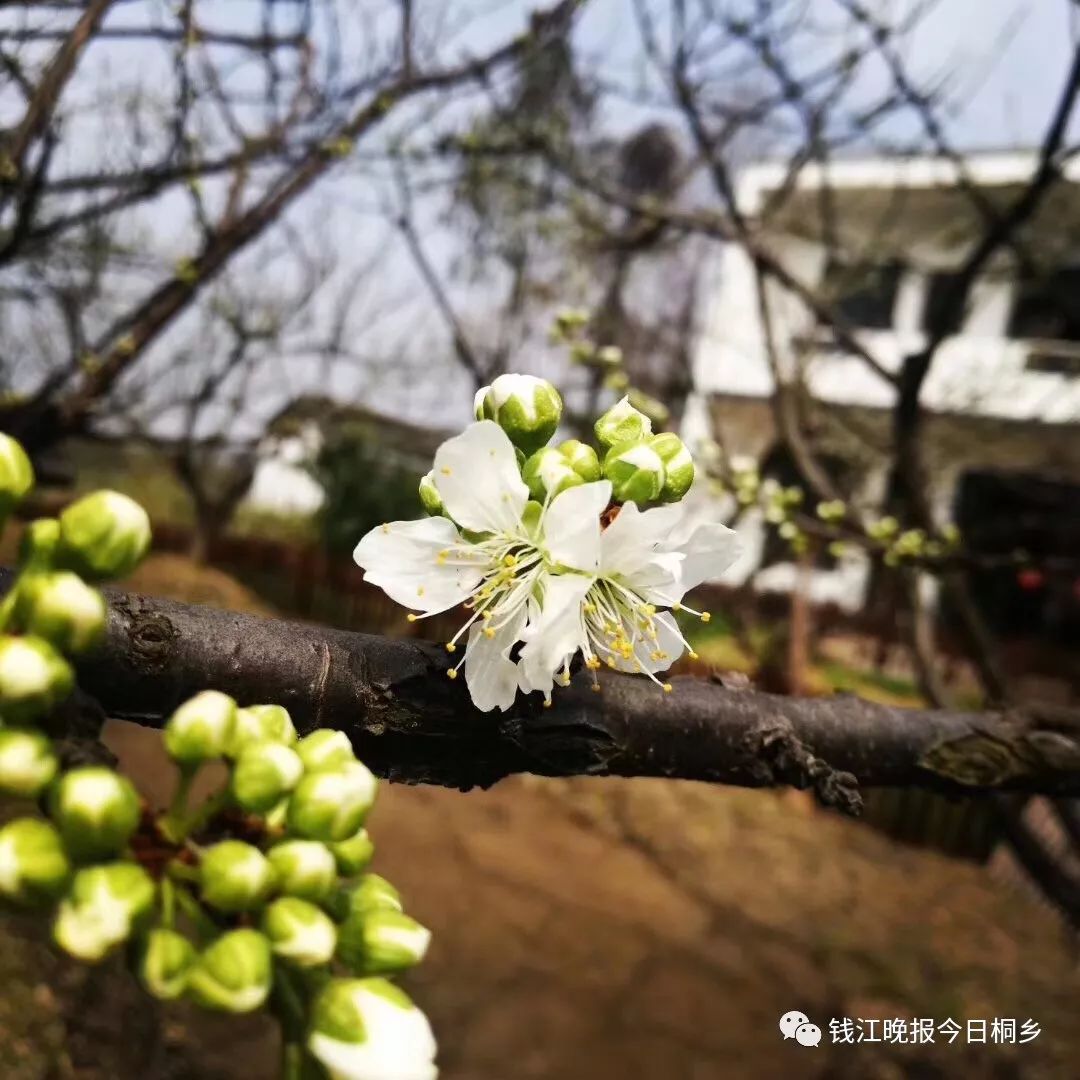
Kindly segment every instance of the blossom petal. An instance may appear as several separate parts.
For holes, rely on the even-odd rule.
[[[485,712],[495,708],[506,711],[513,705],[519,683],[518,664],[509,658],[511,651],[520,638],[526,623],[526,608],[523,604],[502,626],[495,628],[493,636],[488,636],[480,624],[474,624],[470,631],[465,660],[465,673],[470,695],[475,706]]]
[[[737,532],[722,524],[713,522],[706,522],[697,525],[689,535],[676,548],[683,556],[680,571],[679,587],[673,598],[678,600],[688,591],[706,581],[715,579],[727,569],[739,556],[741,547]]]
[[[468,426],[462,434],[446,441],[437,450],[434,461],[433,481],[448,513],[461,527],[478,532],[491,532],[515,535],[523,531],[521,517],[529,497],[528,489],[521,478],[513,445],[499,426],[491,421],[481,421]]]
[[[668,539],[683,515],[678,505],[658,507],[641,512],[633,502],[621,506],[619,513],[601,535],[601,564],[604,575],[631,576],[652,559],[659,546]]]
[[[466,600],[482,579],[481,566],[457,565],[452,561],[441,562],[438,557],[440,552],[463,542],[453,522],[441,516],[414,520],[393,522],[374,528],[363,537],[354,552],[354,559],[365,571],[364,580],[381,588],[396,602],[408,608],[423,612],[438,612],[452,607]]]
[[[555,673],[585,644],[586,636],[582,620],[582,603],[594,579],[590,576],[571,573],[551,576],[544,582],[544,591],[539,618],[530,623],[522,635],[526,643],[520,653],[520,685],[525,691],[538,690],[550,695]]]
[[[543,521],[544,547],[552,562],[587,573],[595,573],[600,563],[601,541],[600,517],[611,499],[611,483],[605,480],[572,487],[558,494],[548,507]]]

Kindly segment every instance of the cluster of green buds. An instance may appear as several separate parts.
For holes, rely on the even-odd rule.
[[[502,375],[475,395],[475,417],[494,420],[506,433],[517,450],[521,474],[535,502],[541,505],[568,488],[604,479],[611,481],[614,504],[633,502],[639,505],[678,502],[689,490],[696,474],[693,459],[681,439],[673,433],[653,433],[651,419],[624,397],[597,420],[594,429],[597,446],[573,439],[549,446],[562,417],[562,399],[553,385],[545,380],[525,375]],[[426,512],[434,516],[444,511],[430,472],[420,482],[419,495]]]
[[[128,778],[104,765],[67,765],[41,724],[75,689],[73,659],[90,654],[106,633],[105,598],[90,584],[129,574],[150,546],[150,526],[142,508],[116,492],[98,492],[74,503],[57,518],[31,522],[24,535],[18,576],[0,609],[0,796],[26,802],[26,813],[0,826],[0,903],[50,915],[55,945],[75,959],[90,965],[122,952],[151,996],[166,1000],[185,998],[213,1011],[245,1013],[267,1006],[283,1024],[288,1077],[315,1071],[350,1080],[434,1080],[435,1043],[426,1018],[389,979],[422,960],[431,934],[403,911],[400,895],[385,879],[368,871],[375,850],[365,825],[378,785],[341,731],[317,729],[300,738],[288,711],[279,705],[238,706],[231,696],[205,689],[177,708],[166,724],[163,743],[177,770],[176,791],[168,810],[156,813]],[[0,507],[8,513],[33,487],[32,467],[18,442],[0,434]],[[198,777],[210,762],[225,763],[225,783],[199,802],[191,798]]]

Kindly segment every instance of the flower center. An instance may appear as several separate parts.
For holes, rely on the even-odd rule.
[[[436,562],[441,566],[454,565],[476,568],[482,573],[481,580],[464,601],[463,606],[472,612],[446,645],[447,652],[456,653],[458,640],[477,622],[482,622],[482,633],[490,639],[495,637],[499,630],[516,619],[528,603],[545,565],[545,554],[534,542],[518,535],[496,534],[480,540],[455,544],[437,553]],[[453,679],[464,662],[463,658],[446,673]],[[409,615],[410,621],[424,616]]]

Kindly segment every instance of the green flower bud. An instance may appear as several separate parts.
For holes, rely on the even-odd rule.
[[[554,386],[546,380],[527,375],[505,374],[496,378],[491,385],[478,392],[473,403],[477,419],[493,419],[506,433],[514,445],[528,454],[544,446],[556,431],[562,415],[562,400]]]
[[[74,675],[70,666],[51,644],[41,638],[29,636],[20,637],[2,636],[0,640],[0,714],[6,722],[16,724],[28,723],[48,712],[68,696],[74,685]]]
[[[291,748],[279,743],[264,741],[249,744],[239,755],[232,771],[230,787],[234,799],[239,806],[252,812],[259,813],[271,810],[297,784],[304,772],[304,766],[299,756]]]
[[[225,933],[204,950],[188,973],[187,992],[202,1007],[232,1013],[245,1013],[260,1008],[269,996],[272,980],[272,957],[270,944],[263,935],[252,929],[240,929]]]
[[[444,513],[444,505],[434,482],[433,472],[429,471],[419,482],[419,496],[424,509],[430,516],[436,516]]]
[[[54,518],[36,519],[28,525],[20,542],[19,561],[22,567],[29,570],[50,569],[53,564],[60,537],[60,522]]]
[[[128,939],[136,925],[148,915],[153,905],[156,892],[154,882],[143,868],[131,862],[118,862],[80,870],[75,876],[68,896],[59,907],[53,929],[54,940],[66,952],[84,962],[99,962],[114,948]]]
[[[602,447],[609,448],[617,444],[628,442],[640,442],[652,435],[652,425],[650,419],[632,406],[628,397],[624,397],[597,420],[594,429],[598,440]]]
[[[198,693],[178,708],[169,719],[164,730],[164,746],[170,757],[183,766],[191,767],[206,760],[223,756],[232,742],[236,720],[236,703],[230,696],[211,690]]]
[[[249,743],[269,741],[291,746],[297,742],[297,734],[288,711],[280,705],[253,705],[236,710],[232,734],[225,754],[236,758]]]
[[[323,988],[312,1004],[308,1050],[335,1080],[436,1080],[438,1073],[435,1063],[436,1043],[427,1019],[398,987],[380,978],[334,979]]]
[[[228,913],[252,910],[261,907],[276,887],[276,874],[267,857],[255,846],[236,840],[225,840],[211,846],[203,853],[200,865],[200,885],[202,899],[213,908]]]
[[[544,447],[529,457],[522,468],[522,477],[534,499],[542,503],[548,496],[553,497],[568,488],[581,485],[585,482],[579,474],[575,472],[561,452],[557,448]]]
[[[336,862],[338,871],[342,876],[351,877],[363,872],[371,862],[374,854],[374,845],[366,829],[361,829],[355,836],[343,841],[331,844],[330,849]]]
[[[9,822],[0,829],[0,896],[20,904],[31,906],[42,906],[51,903],[65,891],[72,870],[60,836],[56,829],[47,822],[31,818],[21,818]]]
[[[660,456],[646,442],[626,442],[617,444],[610,449],[605,457],[603,466],[604,476],[611,482],[613,498],[618,503],[634,502],[640,504],[647,503],[658,498],[665,484],[665,469]]]
[[[272,847],[266,855],[277,876],[279,889],[284,894],[314,901],[322,901],[330,895],[336,883],[338,875],[338,865],[330,848],[316,840],[287,840]]]
[[[269,905],[264,912],[261,922],[261,930],[270,942],[273,953],[304,967],[310,967],[328,963],[334,955],[337,941],[337,930],[333,922],[322,910],[306,900],[291,896],[280,898]]]
[[[123,849],[138,826],[140,818],[140,801],[135,788],[128,779],[103,766],[87,766],[64,773],[49,794],[49,813],[60,832],[69,851],[78,860],[92,860],[113,855]]]
[[[382,908],[353,914],[341,924],[338,935],[337,956],[353,974],[392,974],[416,965],[424,958],[431,939],[430,931],[402,912]]]
[[[0,730],[0,791],[6,794],[34,799],[54,779],[59,767],[59,762],[53,750],[51,740],[37,731],[14,729]]]
[[[402,911],[403,906],[399,892],[389,881],[377,874],[365,874],[357,884],[344,887],[335,895],[330,906],[332,913],[342,922],[355,915],[360,915],[379,909]]]
[[[184,935],[170,929],[156,928],[148,934],[140,955],[137,974],[140,980],[149,993],[160,1000],[175,1000],[183,994],[187,986],[189,972],[196,958],[196,949]]]
[[[334,768],[354,762],[355,758],[351,742],[346,734],[339,730],[325,728],[314,731],[299,741],[296,750],[308,772],[314,772]]]
[[[689,490],[694,480],[695,468],[691,454],[680,438],[672,433],[663,433],[649,438],[648,444],[659,456],[664,466],[665,478],[660,494],[661,501],[668,503],[680,501]]]
[[[355,834],[363,824],[374,802],[377,785],[375,777],[365,766],[355,761],[330,770],[307,774],[299,782],[290,800],[287,818],[288,830],[299,836],[329,842],[339,842]]]
[[[559,445],[558,449],[570,466],[586,483],[601,480],[601,468],[596,451],[590,446],[578,440],[572,439],[566,441]]]
[[[60,516],[60,542],[57,554],[61,564],[91,581],[123,577],[130,573],[144,557],[150,546],[151,534],[149,518],[141,506],[125,495],[105,490],[83,497],[65,509]]]
[[[47,640],[62,652],[75,654],[87,651],[99,642],[105,631],[107,609],[104,598],[100,592],[84,583],[79,576],[69,571],[34,574],[24,581],[19,590],[18,607],[19,619],[28,632]]]
[[[28,494],[34,483],[34,474],[30,461],[21,445],[9,435],[0,432],[0,518],[6,517],[17,504]]]

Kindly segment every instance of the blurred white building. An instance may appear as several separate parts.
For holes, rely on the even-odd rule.
[[[939,349],[920,400],[928,412],[925,451],[932,473],[931,503],[940,521],[956,520],[967,533],[983,533],[992,547],[1040,536],[1053,546],[1080,540],[1080,289],[1080,163],[1074,157],[1035,217],[1019,235],[1024,261],[1008,245],[997,253],[975,285],[965,315]],[[744,169],[737,186],[739,206],[763,243],[794,277],[832,304],[881,367],[895,373],[906,355],[918,350],[956,271],[987,228],[987,221],[1020,196],[1037,165],[1034,153],[973,154],[957,164],[937,159],[862,159],[804,167],[792,182],[785,165],[761,164]],[[807,421],[816,446],[845,478],[851,497],[878,504],[887,480],[890,415],[896,392],[862,357],[842,346],[793,293],[771,281],[764,292],[774,340],[769,349],[754,265],[743,246],[724,246],[712,285],[706,289],[684,432],[690,445],[715,435],[727,450],[790,482],[796,480],[779,448],[770,400],[777,379],[802,383],[810,400]],[[790,588],[795,567],[769,544],[760,515],[748,512],[739,523],[747,552],[724,580],[769,590]],[[812,599],[857,609],[865,600],[868,560],[856,554],[818,565],[811,584]],[[994,534],[994,515],[1023,526],[1014,537]]]

